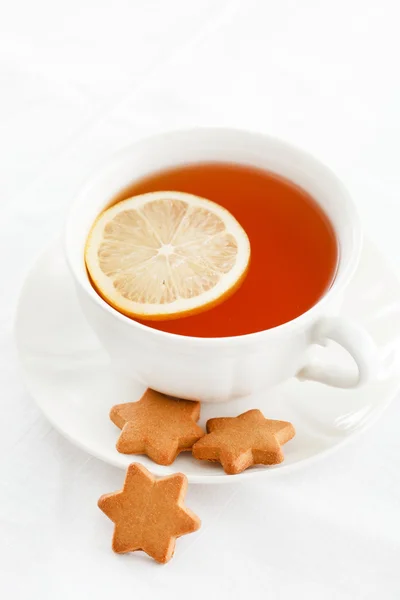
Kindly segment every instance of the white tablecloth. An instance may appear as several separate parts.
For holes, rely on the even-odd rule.
[[[12,336],[12,325],[19,288],[34,256],[60,229],[69,203],[84,174],[89,174],[99,161],[137,137],[160,129],[197,124],[235,125],[270,132],[304,147],[332,166],[347,185],[359,207],[367,233],[381,246],[400,274],[400,249],[398,238],[400,174],[399,163],[400,110],[398,0],[301,0],[146,0],[73,0],[54,2],[47,0],[0,2],[0,138],[1,243],[0,350],[0,597],[14,600],[40,598],[73,599],[216,597],[327,600],[400,599],[400,403],[396,401],[369,431],[333,456],[297,472],[243,485],[190,486],[187,503],[204,521],[200,533],[180,539],[174,560],[163,568],[141,555],[117,556],[110,551],[110,525],[95,505],[100,494],[120,488],[124,474],[79,451],[52,429],[23,388]]]

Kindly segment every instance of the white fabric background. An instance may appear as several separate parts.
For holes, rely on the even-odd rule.
[[[400,595],[400,403],[395,401],[378,423],[349,446],[321,462],[289,475],[244,485],[190,486],[187,503],[204,521],[200,533],[180,539],[174,560],[163,568],[140,555],[116,556],[110,549],[111,526],[95,505],[100,494],[120,488],[123,472],[105,465],[69,444],[44,419],[23,387],[12,338],[12,325],[19,288],[35,254],[61,229],[67,208],[84,172],[88,175],[99,161],[139,136],[165,128],[197,124],[237,125],[270,132],[299,144],[330,164],[350,189],[360,209],[365,228],[400,272],[400,248],[398,239],[400,172],[398,165],[400,128],[399,35],[400,8],[396,0],[301,0],[146,0],[60,0],[0,0],[0,241],[2,282],[0,300],[0,597],[16,599],[46,598],[71,599],[123,597],[162,598],[222,596],[282,599],[398,599]]]

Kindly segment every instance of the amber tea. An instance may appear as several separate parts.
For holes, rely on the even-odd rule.
[[[224,302],[200,314],[167,321],[145,321],[145,325],[168,332],[187,336],[208,337],[222,337],[243,335],[269,329],[294,319],[309,309],[320,299],[330,286],[334,278],[338,259],[337,241],[330,221],[314,199],[305,191],[291,182],[270,172],[236,164],[214,163],[200,163],[186,166],[179,166],[152,174],[135,182],[119,194],[114,202],[136,195],[154,191],[171,190],[190,193],[210,199],[228,209],[244,228],[250,240],[251,248],[251,263],[246,277],[240,288]]]

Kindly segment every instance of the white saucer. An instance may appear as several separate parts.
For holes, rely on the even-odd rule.
[[[105,462],[124,468],[133,461],[140,461],[156,475],[164,475],[178,471],[184,472],[191,482],[214,483],[241,481],[253,476],[268,477],[277,472],[287,472],[335,449],[372,424],[388,405],[400,387],[400,371],[388,378],[358,390],[339,390],[313,383],[301,383],[294,379],[267,394],[219,405],[203,404],[200,425],[213,416],[236,415],[250,408],[260,408],[267,417],[291,421],[296,426],[297,436],[284,447],[285,462],[275,467],[255,467],[235,476],[225,475],[219,465],[193,459],[190,453],[181,454],[170,468],[159,466],[144,456],[129,456],[118,453],[114,446],[120,431],[109,421],[108,412],[114,404],[137,400],[143,391],[142,387],[117,378],[110,369],[107,355],[86,323],[76,299],[72,280],[64,260],[61,244],[57,241],[45,251],[29,273],[21,294],[15,328],[20,358],[28,389],[49,421],[73,443]],[[396,351],[400,338],[400,284],[390,268],[371,243],[367,242],[358,271],[346,294],[342,312],[365,326],[384,353]],[[334,360],[347,360],[336,348],[329,348]]]

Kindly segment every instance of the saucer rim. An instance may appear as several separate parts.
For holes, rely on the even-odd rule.
[[[301,468],[309,466],[323,458],[344,447],[373,426],[400,391],[400,376],[396,385],[383,402],[376,406],[370,418],[362,425],[335,444],[311,456],[302,459],[292,464],[283,464],[272,466],[262,466],[248,469],[233,476],[223,473],[212,475],[207,474],[201,475],[185,474],[189,482],[195,484],[221,484],[239,482],[246,480],[253,480],[257,475],[288,474]],[[29,379],[28,371],[25,365],[25,360],[19,325],[20,306],[28,283],[29,277],[36,264],[54,249],[58,252],[63,252],[63,247],[59,235],[47,243],[43,249],[36,254],[25,274],[23,283],[20,290],[13,322],[13,332],[19,361],[21,377],[25,388],[34,401],[41,412],[54,429],[72,444],[85,452],[90,456],[119,469],[126,470],[127,465],[122,464],[108,455],[104,457],[101,452],[96,452],[87,446],[85,442],[64,430],[57,420],[48,412],[46,403],[42,403],[39,396],[34,389],[34,384]],[[164,471],[165,467],[152,462],[151,471],[155,476],[163,477],[169,474]],[[373,241],[365,235],[364,244],[369,244],[375,252],[381,254]],[[400,285],[400,279],[393,270],[391,263],[384,258],[393,274]],[[135,462],[134,454],[131,462]],[[387,379],[395,380],[394,376]]]

